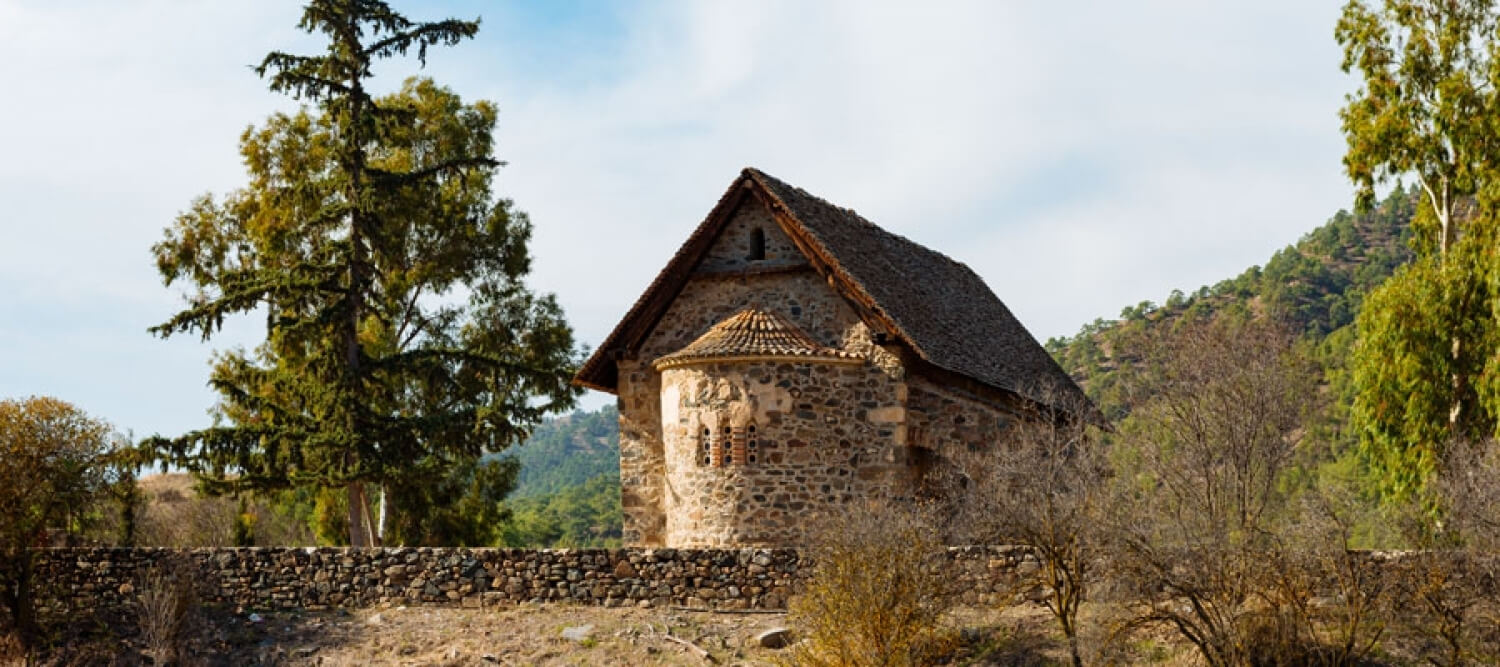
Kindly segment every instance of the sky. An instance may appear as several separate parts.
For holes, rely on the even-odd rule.
[[[498,104],[496,191],[531,215],[534,288],[557,295],[581,343],[597,346],[744,166],[754,166],[971,266],[1039,340],[1074,333],[1086,322],[1236,275],[1351,206],[1353,189],[1343,172],[1338,110],[1357,83],[1338,69],[1342,54],[1332,36],[1340,0],[1069,2],[807,0],[479,1],[395,1],[411,19],[482,18],[476,39],[431,52],[424,69],[413,60],[379,62],[376,88],[388,92],[409,75],[430,76],[468,99]],[[182,290],[162,285],[149,249],[196,196],[229,193],[247,182],[237,149],[241,132],[297,102],[271,93],[251,69],[268,51],[316,52],[320,41],[296,29],[300,4],[279,0],[0,0],[0,265],[0,398],[56,395],[136,436],[173,435],[208,425],[214,394],[205,385],[213,351],[255,344],[264,327],[253,315],[233,320],[210,341],[184,335],[162,340],[146,332],[182,307]],[[586,408],[613,400],[592,392]]]

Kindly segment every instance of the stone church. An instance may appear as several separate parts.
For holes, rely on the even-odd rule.
[[[746,168],[578,373],[574,383],[618,395],[624,542],[634,546],[681,547],[784,546],[798,543],[806,517],[857,498],[912,496],[926,467],[952,448],[982,447],[997,441],[1021,407],[1041,400],[1035,389],[1047,385],[1076,405],[1087,405],[1078,388],[971,268],[885,230],[857,215],[755,169]]]

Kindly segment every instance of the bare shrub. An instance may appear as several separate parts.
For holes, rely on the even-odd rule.
[[[181,499],[165,500],[159,497],[149,504],[139,520],[138,543],[143,546],[170,547],[225,547],[234,545],[233,525],[239,510],[236,501],[227,497],[181,496],[180,492],[168,491]]]
[[[1432,533],[1438,543],[1445,542],[1461,545],[1469,549],[1495,553],[1500,551],[1500,441],[1475,442],[1463,438],[1448,443],[1437,486],[1440,502],[1445,511],[1435,530],[1423,532],[1408,524],[1410,534]]]
[[[804,590],[789,602],[789,620],[801,639],[791,652],[790,664],[817,666],[889,666],[929,664],[948,647],[941,621],[953,604],[954,585],[934,513],[924,506],[872,503],[851,505],[846,513],[819,517],[813,523],[818,529],[809,532],[806,553],[812,560],[812,571]]]
[[[1436,506],[1441,508],[1436,515],[1426,503],[1409,505],[1401,525],[1408,541],[1419,550],[1395,556],[1393,568],[1399,580],[1396,592],[1401,613],[1397,619],[1416,644],[1413,650],[1434,666],[1500,662],[1500,618],[1495,602],[1500,590],[1500,503],[1500,449],[1495,442],[1475,442],[1459,439],[1448,443],[1436,487]]]
[[[275,511],[270,505],[258,499],[239,499],[229,496],[213,496],[183,491],[176,488],[165,488],[154,493],[137,518],[136,543],[142,546],[169,547],[217,547],[244,546],[248,542],[262,546],[301,546],[317,544],[316,538],[307,526],[294,518]]]
[[[1302,574],[1310,593],[1296,597],[1309,604],[1291,605],[1287,610],[1321,645],[1319,662],[1332,665],[1358,664],[1372,654],[1389,627],[1393,607],[1396,577],[1381,556],[1352,549],[1355,530],[1360,515],[1369,509],[1348,488],[1325,487],[1309,494],[1304,500],[1304,509],[1297,521],[1291,522],[1292,543],[1297,550],[1292,556],[1300,560],[1282,570]]]
[[[1209,666],[1296,662],[1311,642],[1304,625],[1286,617],[1286,609],[1308,606],[1313,589],[1277,530],[1278,514],[1287,511],[1285,495],[1277,485],[1301,437],[1303,419],[1316,395],[1312,367],[1294,351],[1291,332],[1267,321],[1221,318],[1207,322],[1186,322],[1151,349],[1143,394],[1151,395],[1137,408],[1125,430],[1128,453],[1123,496],[1110,532],[1115,543],[1114,580],[1127,597],[1128,627],[1155,626],[1172,630],[1193,645]]]
[[[138,575],[136,606],[138,625],[146,650],[156,664],[170,664],[178,661],[184,631],[196,606],[194,583],[196,569],[188,559],[166,558],[146,569]]]
[[[1097,429],[1085,421],[1094,409],[1082,398],[1050,390],[1035,393],[1042,401],[1025,407],[1008,431],[1005,440],[986,450],[960,453],[956,464],[962,475],[948,485],[956,512],[955,533],[967,541],[979,544],[1011,544],[1029,547],[1041,566],[1023,577],[1019,585],[1041,591],[1041,602],[1053,614],[1067,642],[1074,666],[1084,664],[1079,643],[1079,612],[1087,596],[1094,563],[1099,557],[1101,514],[1108,501],[1109,472]]]

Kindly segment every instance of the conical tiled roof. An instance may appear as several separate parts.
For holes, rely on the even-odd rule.
[[[774,313],[749,306],[712,327],[704,334],[680,350],[657,359],[654,363],[656,369],[713,361],[779,359],[843,363],[858,362],[863,358],[851,353],[819,345],[790,322]]]

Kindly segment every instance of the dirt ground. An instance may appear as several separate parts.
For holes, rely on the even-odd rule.
[[[549,604],[483,610],[407,607],[362,610],[256,614],[208,609],[197,613],[180,648],[181,665],[535,665],[774,665],[787,660],[786,650],[761,647],[755,640],[760,633],[787,624],[783,613],[733,613],[670,609],[607,608]],[[1063,646],[1052,637],[1050,617],[1038,607],[1002,611],[969,609],[957,612],[951,622],[962,630],[964,648],[954,663],[976,665],[1060,665],[1066,656]],[[39,658],[42,665],[154,665],[153,653],[140,638],[105,626],[74,628],[70,638]]]

